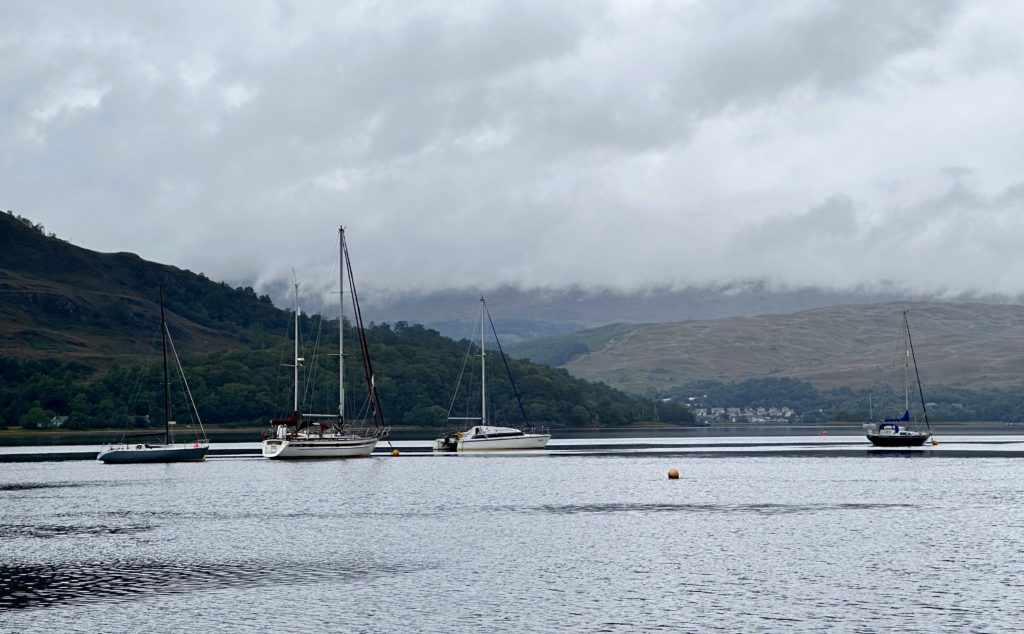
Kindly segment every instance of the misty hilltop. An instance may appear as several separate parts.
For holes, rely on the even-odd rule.
[[[656,323],[773,314],[785,314],[816,308],[846,304],[867,304],[901,300],[922,301],[939,301],[938,297],[922,293],[912,294],[883,287],[860,287],[845,291],[817,287],[777,288],[762,279],[741,283],[680,287],[658,287],[627,291],[619,291],[598,287],[590,288],[576,285],[558,288],[525,288],[506,285],[482,290],[495,313],[505,318],[589,328],[615,323]],[[380,320],[406,319],[428,324],[462,318],[473,313],[480,289],[449,289],[431,292],[386,294],[369,302],[367,313]],[[965,295],[941,300],[977,303],[1004,303],[1014,298]],[[274,296],[277,303],[287,303],[284,293]]]
[[[483,291],[495,317],[495,322],[502,340],[518,343],[616,324],[638,325],[789,314],[832,306],[911,301],[921,303],[1007,305],[1021,300],[1017,297],[981,295],[938,296],[922,293],[908,293],[885,287],[860,287],[846,291],[823,288],[777,288],[763,280],[706,286],[649,288],[630,292],[578,286],[530,289],[505,285],[489,289],[454,289],[415,293],[390,293],[371,298],[365,312],[371,319],[382,321],[408,320],[424,324],[454,338],[461,338],[472,332],[477,298]],[[282,291],[275,300],[283,305],[287,300]],[[547,363],[550,355],[540,353]]]

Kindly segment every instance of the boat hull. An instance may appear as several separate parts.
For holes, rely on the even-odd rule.
[[[525,434],[518,436],[487,438],[464,438],[458,441],[457,452],[501,451],[512,450],[536,450],[545,449],[548,442],[551,438],[550,434]]]
[[[378,438],[352,438],[350,439],[299,439],[295,440],[285,439],[270,439],[262,441],[262,454],[265,458],[278,460],[285,459],[329,459],[366,457],[371,455],[378,442]]]
[[[435,452],[471,452],[494,451],[544,450],[551,436],[544,428],[533,428],[525,432],[518,428],[487,425],[478,425],[464,431],[447,433],[434,441],[433,448]]]
[[[887,447],[901,447],[920,446],[924,445],[931,435],[926,433],[918,434],[876,434],[868,433],[866,435],[869,441],[876,446]]]
[[[209,448],[209,443],[194,443],[182,445],[123,445],[111,447],[100,452],[97,459],[107,464],[158,463],[181,462],[196,462],[203,461]]]

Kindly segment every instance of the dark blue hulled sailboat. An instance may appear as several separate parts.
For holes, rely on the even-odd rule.
[[[98,460],[110,464],[204,461],[210,443],[206,437],[185,378],[183,370],[168,329],[164,309],[162,287],[160,293],[161,327],[163,359],[164,413],[165,428],[161,442],[149,442],[145,440],[154,438],[154,434],[128,435],[126,434],[99,453]],[[191,441],[175,443],[171,429],[175,422],[171,420],[170,407],[170,388],[168,372],[168,350],[169,346],[173,355],[176,367],[181,376],[190,409],[189,416],[195,415],[194,437]],[[156,434],[156,440],[160,441],[160,435]]]
[[[904,381],[905,410],[901,418],[887,418],[879,422],[865,424],[866,435],[870,442],[877,446],[890,447],[900,447],[921,446],[933,436],[929,422],[911,337],[907,311],[903,310],[903,331],[905,343]],[[912,362],[922,410],[922,420],[912,420],[910,408],[910,378],[909,369]]]

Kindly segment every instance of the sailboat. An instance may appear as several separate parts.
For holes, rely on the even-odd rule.
[[[895,418],[886,418],[879,422],[873,422],[865,425],[866,436],[875,446],[894,447],[922,446],[932,435],[911,336],[910,328],[906,309],[902,314],[902,330],[905,343],[904,360],[903,364],[905,407],[902,416]],[[911,384],[909,371],[912,363],[920,400],[922,416],[921,420],[912,419],[910,401]]]
[[[293,412],[287,419],[270,420],[272,428],[262,442],[262,456],[271,459],[350,458],[369,456],[380,440],[387,438],[390,430],[384,423],[356,291],[343,227],[339,227],[339,315],[338,368],[339,388],[337,412],[324,414],[300,414],[299,391],[299,369],[304,359],[299,356],[299,324],[298,283],[295,283],[295,338],[293,364]],[[354,325],[358,336],[366,382],[369,413],[373,421],[373,428],[353,429],[346,418],[345,407],[346,396],[344,377],[344,301],[346,276],[349,283],[349,293],[352,299]]]
[[[141,442],[145,438],[152,438],[154,433],[126,435],[108,446],[98,454],[97,459],[105,463],[145,463],[203,461],[210,444],[205,434],[172,339],[167,324],[164,307],[162,287],[160,293],[160,307],[163,362],[164,410],[165,427],[161,443]],[[168,347],[172,352],[177,370],[180,375],[190,409],[189,415],[195,414],[195,438],[189,442],[175,443],[171,428],[177,424],[171,419],[170,404],[170,388],[168,366]]]
[[[448,421],[464,424],[474,422],[478,423],[462,431],[450,432],[436,439],[433,446],[434,451],[443,452],[455,452],[506,450],[523,450],[544,449],[551,436],[544,427],[525,430],[519,428],[495,426],[488,423],[486,388],[485,318],[490,322],[490,316],[483,296],[481,296],[480,323],[480,345],[479,349],[481,398],[479,417],[452,417],[451,411],[455,401],[454,394],[448,412]],[[505,365],[520,411],[526,419],[520,398],[506,361]],[[491,327],[503,361],[505,360],[492,320]]]

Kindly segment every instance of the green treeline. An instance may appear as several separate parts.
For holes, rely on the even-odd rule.
[[[0,425],[34,428],[58,416],[69,416],[63,427],[77,429],[120,427],[127,424],[142,428],[163,425],[162,370],[158,337],[145,363],[102,370],[80,361],[0,359]],[[468,350],[477,350],[467,341],[455,342],[424,326],[403,323],[372,325],[366,329],[386,423],[445,428],[449,404]],[[204,424],[255,424],[290,413],[292,398],[291,362],[294,345],[281,333],[275,336],[263,332],[256,346],[204,355],[179,349],[188,384]],[[510,358],[509,366],[523,401],[529,423],[565,427],[626,425],[649,420],[688,424],[693,420],[687,408],[625,394],[602,384],[575,379],[565,371]],[[301,325],[303,366],[300,375],[300,407],[304,412],[331,413],[337,409],[337,322],[304,316]],[[493,352],[488,358],[488,408],[497,422],[518,425],[524,423],[499,355]],[[361,357],[349,332],[346,336],[346,388],[357,409],[366,389]],[[472,415],[479,411],[479,383],[473,369],[471,355],[452,415]],[[190,413],[172,367],[172,418],[188,422]],[[205,317],[213,322],[219,318],[208,308]]]
[[[883,385],[860,389],[844,387],[820,391],[809,383],[790,378],[746,379],[740,382],[696,381],[673,390],[667,395],[678,401],[693,398],[694,407],[788,407],[794,410],[804,422],[843,421],[864,421],[902,415],[906,398],[904,393]],[[1017,390],[976,390],[940,385],[926,388],[925,396],[929,419],[935,421],[1024,421],[1024,392]],[[909,399],[911,412],[921,412],[920,400],[916,392],[912,392]]]

